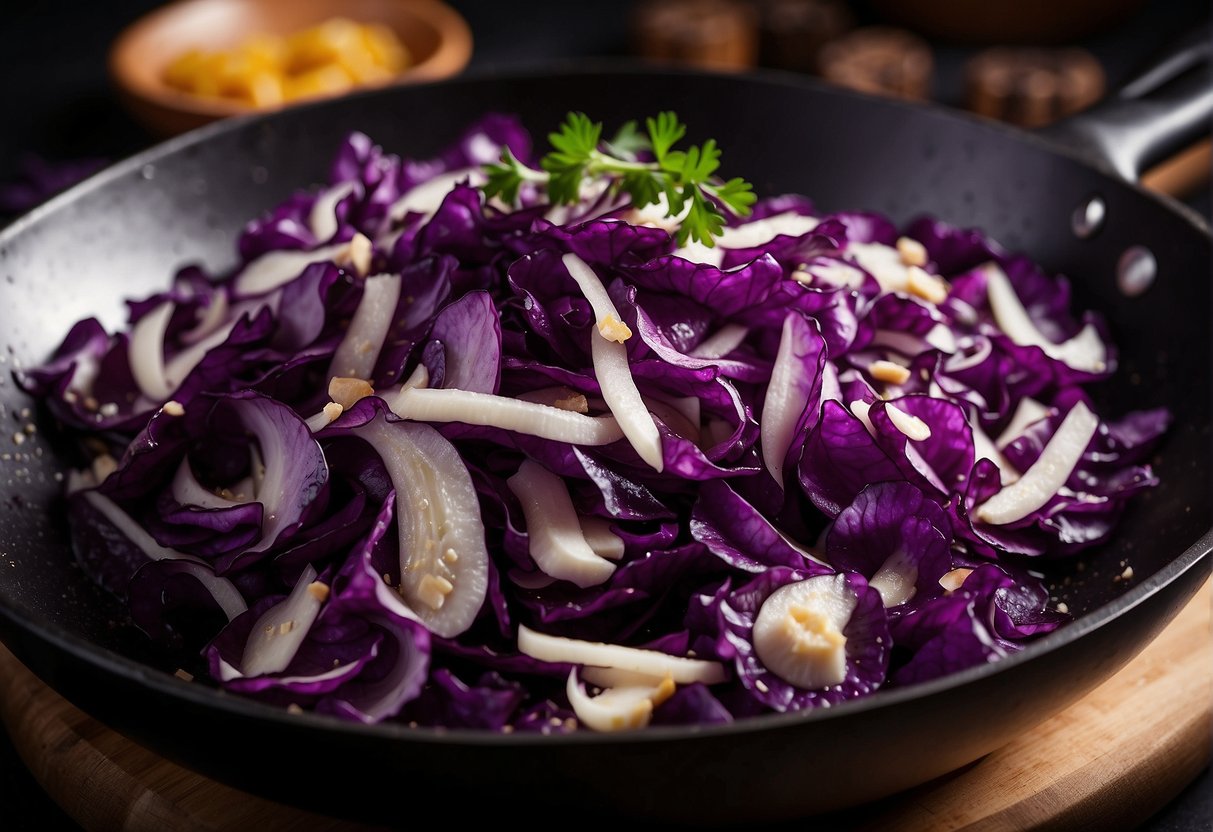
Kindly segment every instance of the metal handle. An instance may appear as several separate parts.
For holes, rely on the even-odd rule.
[[[1213,48],[1210,29],[1203,26],[1183,39],[1115,94],[1092,108],[1041,130],[1040,135],[1072,148],[1128,180],[1136,181],[1144,170],[1182,149],[1210,131],[1213,114],[1213,77],[1210,73],[1210,58]]]

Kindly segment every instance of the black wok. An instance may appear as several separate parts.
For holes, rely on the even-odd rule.
[[[182,262],[199,261],[216,270],[232,264],[234,238],[244,222],[299,187],[323,179],[328,158],[346,131],[359,128],[395,152],[431,154],[485,110],[514,111],[538,134],[574,107],[610,124],[673,107],[700,140],[710,134],[728,150],[729,175],[746,176],[764,193],[803,191],[825,209],[870,208],[904,221],[923,212],[984,229],[1001,242],[1074,279],[1077,303],[1106,313],[1123,356],[1118,379],[1097,392],[1106,413],[1166,404],[1176,421],[1155,462],[1163,483],[1131,507],[1112,542],[1074,564],[1057,564],[1076,622],[1002,662],[830,709],[701,729],[657,728],[635,735],[510,736],[352,725],[313,715],[294,715],[175,678],[172,658],[156,653],[71,561],[55,473],[61,468],[49,419],[25,443],[9,447],[11,434],[38,416],[8,378],[0,388],[5,458],[0,464],[0,633],[20,659],[69,700],[143,744],[210,776],[254,792],[330,813],[406,824],[424,810],[462,821],[479,814],[523,813],[556,821],[555,807],[578,810],[576,822],[611,813],[709,821],[786,817],[856,804],[923,782],[974,760],[1079,698],[1135,655],[1187,601],[1210,573],[1210,236],[1200,218],[1039,137],[936,109],[865,98],[784,75],[753,78],[614,69],[462,79],[440,84],[388,90],[203,129],[119,164],[22,219],[0,235],[3,361],[24,366],[46,357],[75,319],[96,313],[111,327],[121,324],[123,298],[153,292]],[[1204,126],[1213,93],[1200,67],[1179,80],[1116,102],[1065,138],[1094,146],[1116,126],[1119,169],[1128,173]],[[1118,262],[1131,246],[1146,247],[1157,262],[1157,281],[1140,296],[1127,297],[1117,285]],[[1096,196],[1105,208],[1103,222],[1076,235],[1072,215]],[[1114,581],[1124,561],[1134,568],[1132,581]]]

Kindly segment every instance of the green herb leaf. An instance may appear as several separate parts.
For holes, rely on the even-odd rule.
[[[605,177],[613,194],[626,194],[637,209],[660,202],[664,196],[669,218],[683,217],[675,236],[680,245],[692,240],[711,247],[727,223],[723,209],[739,216],[748,215],[756,198],[750,184],[738,177],[724,182],[714,177],[720,166],[721,152],[714,139],[679,150],[674,147],[685,137],[687,129],[673,112],[666,111],[645,120],[646,133],[640,132],[635,121],[626,122],[608,143],[602,140],[602,124],[579,112],[570,112],[559,129],[548,136],[553,149],[540,160],[541,172],[522,164],[506,149],[498,163],[484,166],[489,181],[482,187],[487,197],[499,196],[507,202],[516,203],[523,182],[544,186],[552,204],[573,204],[580,200],[584,182]],[[644,151],[651,152],[653,161],[642,161]]]

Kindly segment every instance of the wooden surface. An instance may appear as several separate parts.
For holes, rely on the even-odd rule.
[[[883,802],[878,813],[863,811],[865,830],[1035,829],[1102,830],[1131,829],[1168,802],[1208,764],[1213,740],[1213,640],[1211,585],[1207,586],[1146,651],[1089,696],[1011,744],[955,774]],[[91,719],[52,692],[0,646],[0,715],[19,753],[46,791],[86,830],[178,830],[233,829],[284,830],[366,830],[361,827],[266,801],[208,780],[164,760]]]

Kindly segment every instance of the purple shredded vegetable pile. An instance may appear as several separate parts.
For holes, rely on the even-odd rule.
[[[1040,578],[1052,560],[1106,540],[1131,496],[1156,482],[1146,459],[1170,421],[1162,409],[1100,418],[1084,387],[1112,376],[1117,359],[1098,314],[1073,315],[1068,283],[976,233],[924,217],[901,230],[874,213],[821,214],[799,195],[759,200],[751,217],[733,218],[714,248],[676,246],[667,221],[599,190],[573,206],[552,207],[525,187],[518,207],[484,200],[478,170],[507,147],[521,160],[534,160],[529,134],[513,118],[489,115],[433,160],[398,159],[355,132],[338,151],[326,186],[297,194],[247,226],[238,243],[240,266],[223,276],[185,267],[164,293],[129,303],[129,329],[110,334],[93,318],[76,323],[48,363],[17,377],[89,451],[91,463],[67,477],[73,549],[88,574],[127,602],[134,624],[229,692],[354,720],[521,732],[721,723],[756,715],[826,706],[1000,659],[1067,622]],[[577,278],[580,264],[605,291],[605,303]]]

